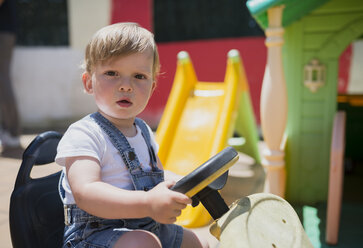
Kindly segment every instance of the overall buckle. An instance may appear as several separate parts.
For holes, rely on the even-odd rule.
[[[64,223],[67,227],[68,226],[71,224],[71,208],[70,208],[66,205],[64,205]]]

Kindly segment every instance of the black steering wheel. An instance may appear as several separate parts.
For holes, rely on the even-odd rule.
[[[229,210],[229,208],[221,196],[218,191],[225,185],[228,175],[228,169],[238,161],[238,152],[232,147],[227,147],[194,170],[176,183],[171,189],[178,192],[185,194],[193,199],[193,206],[195,207],[200,201],[208,211],[214,219],[218,219]]]

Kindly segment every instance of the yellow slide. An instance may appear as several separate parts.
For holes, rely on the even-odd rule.
[[[170,95],[156,133],[156,138],[160,146],[158,155],[165,169],[181,175],[186,175],[192,171],[204,162],[227,146],[228,139],[232,136],[237,115],[238,104],[241,92],[246,80],[238,50],[231,50],[228,54],[227,68],[224,82],[199,82],[196,75],[191,61],[187,52],[180,52],[178,55],[178,61],[176,73],[174,81]],[[200,204],[195,208],[187,207],[178,218],[177,223],[186,227],[194,227],[203,226],[209,223],[211,218],[206,209]]]

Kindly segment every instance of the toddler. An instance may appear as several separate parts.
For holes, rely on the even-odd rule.
[[[172,180],[164,180],[164,171],[157,154],[158,148],[151,129],[143,120],[135,117],[144,110],[156,86],[156,80],[159,70],[159,61],[157,49],[152,33],[134,23],[117,23],[100,29],[93,37],[86,48],[84,65],[85,71],[82,76],[84,90],[93,96],[98,109],[97,111],[72,124],[65,133],[58,146],[56,163],[64,167],[60,182],[60,194],[64,204],[65,218],[64,247],[129,247],[133,248],[162,247],[168,248],[185,247],[208,247],[207,243],[190,230],[174,224],[181,212],[192,200],[185,195],[169,189],[176,183]]]

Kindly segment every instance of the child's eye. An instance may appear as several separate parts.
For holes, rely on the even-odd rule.
[[[117,76],[117,72],[113,71],[106,71],[105,74],[107,76],[113,77]]]
[[[145,76],[141,74],[136,74],[135,77],[137,79],[146,79],[146,76]]]

